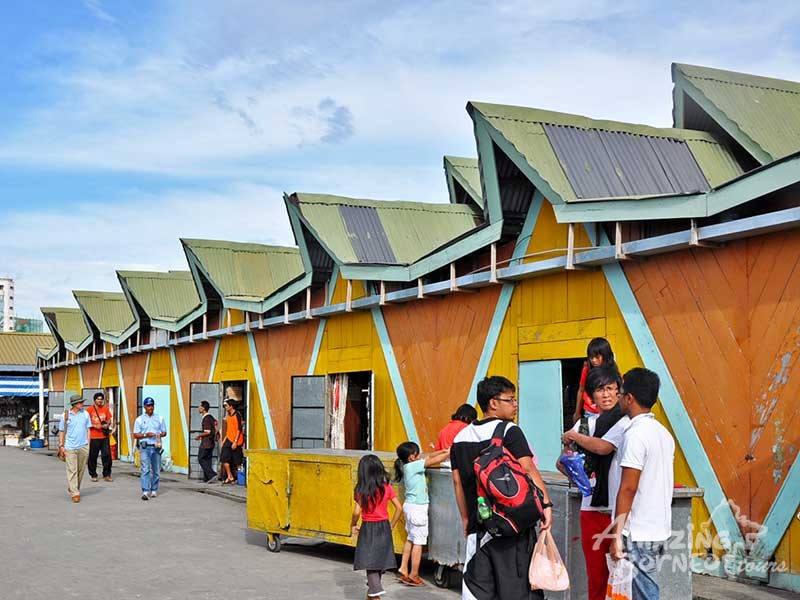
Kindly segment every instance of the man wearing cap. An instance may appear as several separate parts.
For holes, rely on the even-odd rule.
[[[68,484],[68,491],[74,503],[80,502],[80,489],[89,454],[89,430],[92,424],[89,415],[84,409],[84,398],[79,394],[73,394],[70,398],[71,409],[63,413],[59,420],[59,453],[64,452]]]
[[[143,401],[144,414],[140,415],[134,422],[133,436],[137,441],[140,453],[142,500],[145,501],[156,497],[160,478],[162,439],[167,436],[166,426],[163,417],[154,413],[154,407],[155,403],[152,397],[146,397]]]

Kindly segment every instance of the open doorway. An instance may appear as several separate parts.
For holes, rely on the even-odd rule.
[[[294,376],[292,382],[292,409],[291,448],[324,448],[362,450],[371,450],[374,442],[373,419],[373,375],[371,370],[318,376]]]

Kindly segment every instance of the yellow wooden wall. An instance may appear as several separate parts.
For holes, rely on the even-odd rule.
[[[364,371],[372,371],[374,375],[375,387],[373,391],[374,413],[374,449],[380,451],[394,451],[398,445],[408,439],[382,349],[370,311],[355,311],[349,314],[335,316],[327,319],[315,370],[316,375]],[[332,304],[343,303],[346,299],[346,283],[339,278],[334,289]],[[363,285],[359,282],[353,282],[352,300],[366,295]]]
[[[119,408],[120,414],[117,415],[119,423],[119,428],[115,436],[118,444],[118,453],[119,457],[131,455],[131,450],[128,444],[128,433],[130,426],[125,417],[127,412],[122,402],[120,393],[118,390],[119,401]],[[114,387],[121,389],[118,367],[116,359],[108,359],[103,361],[102,372],[99,387],[105,388]]]
[[[563,272],[524,280],[518,283],[514,291],[489,368],[489,375],[503,375],[518,384],[519,362],[576,358],[585,358],[587,344],[592,337],[605,337],[611,344],[621,373],[642,363],[615,299],[600,269]],[[565,248],[567,243],[567,226],[556,223],[551,205],[544,201],[526,255],[553,249]],[[675,483],[687,486],[697,485],[680,448],[676,446],[675,467]],[[695,529],[703,526],[710,516],[702,500],[694,499],[693,504]],[[575,247],[587,247],[592,245],[583,228],[576,228]],[[672,432],[670,425],[659,405],[655,405],[654,412],[658,420]],[[552,258],[558,253],[535,256],[524,261],[531,262]]]
[[[82,392],[81,377],[79,370],[81,368],[77,365],[74,365],[66,367],[66,373],[64,385],[64,391],[67,392],[67,397],[65,397],[65,404],[69,404],[69,395],[73,393],[79,394]]]
[[[169,349],[159,349],[150,353],[150,358],[145,381],[145,385],[170,385],[170,422],[168,432],[170,439],[170,451],[173,464],[178,467],[188,468],[188,451],[187,446],[188,440],[184,437],[183,426],[180,418],[181,412],[177,390],[177,382],[175,381]]]
[[[216,364],[212,379],[216,382],[239,380],[247,380],[247,413],[244,417],[247,423],[248,431],[247,448],[268,448],[269,446],[263,411],[250,354],[247,336],[242,334],[236,334],[221,338]],[[233,318],[241,315],[240,311],[232,311],[232,321],[234,325],[238,321]]]

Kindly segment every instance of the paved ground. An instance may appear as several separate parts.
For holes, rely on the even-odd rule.
[[[64,465],[52,456],[0,446],[0,513],[2,553],[0,560],[0,597],[4,600],[26,600],[78,598],[82,600],[134,599],[163,600],[259,599],[280,600],[292,598],[357,599],[366,597],[363,572],[352,571],[352,549],[327,544],[308,546],[286,544],[278,555],[266,551],[264,537],[245,530],[245,504],[195,491],[201,486],[163,481],[157,500],[141,502],[138,478],[119,472],[112,483],[84,481],[81,503],[75,506],[67,495]],[[457,591],[437,589],[431,583],[425,590],[405,587],[388,574],[386,580],[387,597],[415,600],[426,598],[459,598]],[[422,575],[431,582],[430,569]]]

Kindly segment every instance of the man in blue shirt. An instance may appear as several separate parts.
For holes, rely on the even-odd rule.
[[[142,500],[146,501],[157,496],[161,466],[162,438],[167,436],[166,426],[163,417],[154,413],[154,400],[151,396],[143,400],[144,413],[134,421],[133,436],[137,441],[140,453]]]
[[[58,429],[59,433],[59,453],[64,452],[68,484],[68,491],[74,503],[80,502],[80,489],[89,454],[89,429],[91,425],[91,419],[83,407],[84,399],[80,394],[73,394],[70,398],[71,409],[60,416]]]

